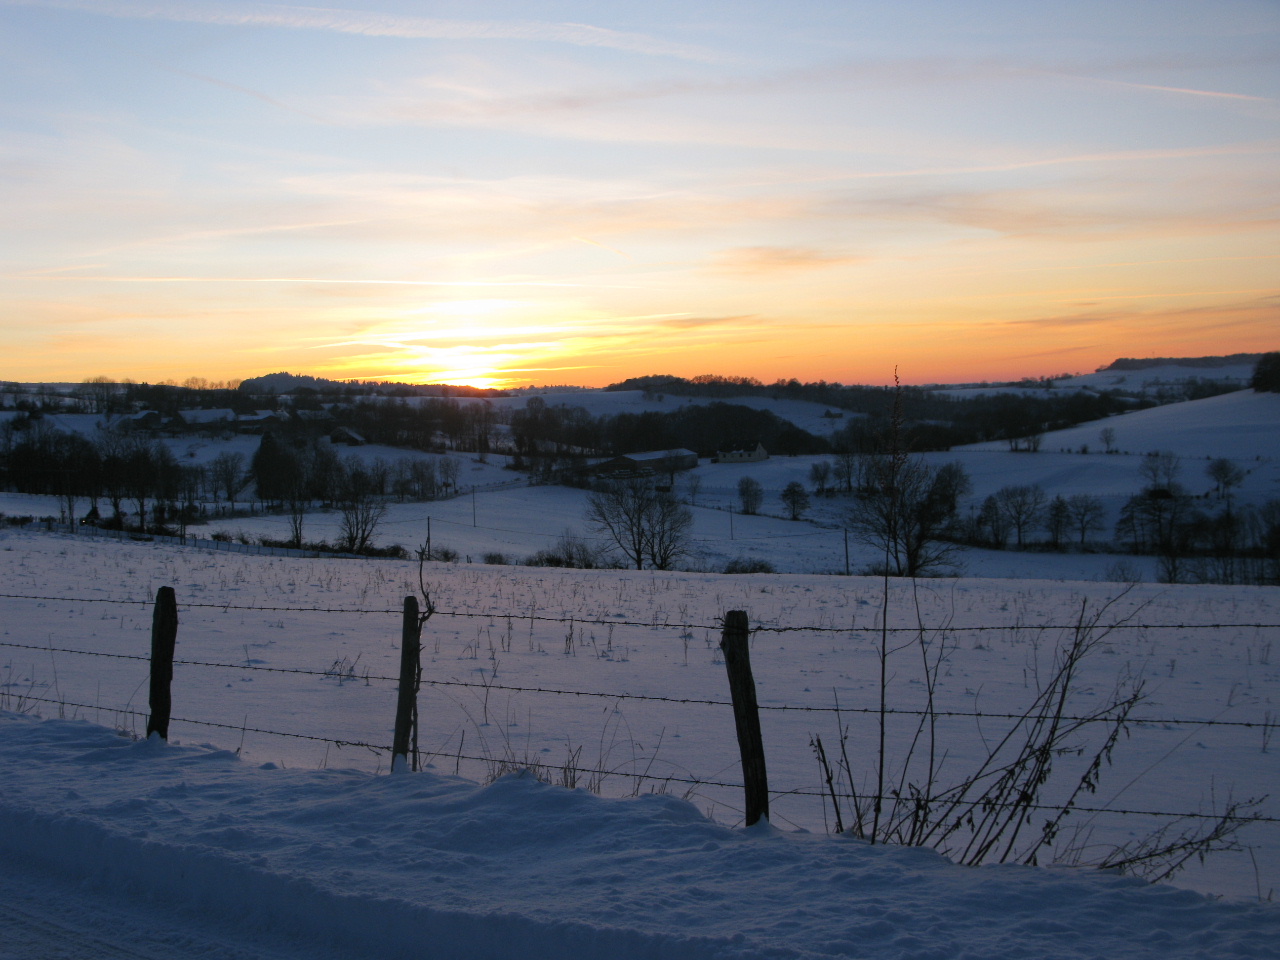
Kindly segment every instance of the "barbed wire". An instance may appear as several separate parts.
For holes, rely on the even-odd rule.
[[[586,775],[743,790],[744,784],[715,780],[576,766],[569,764],[542,763],[511,757],[478,756],[469,754],[418,750],[419,757],[461,760],[522,769],[532,768]],[[340,747],[361,747],[379,754],[392,752],[389,745],[272,730],[239,724],[197,720],[191,718],[171,717],[170,722],[325,743]],[[1180,812],[1104,807],[1073,806],[1069,810],[1080,813],[1184,819],[1221,820],[1223,815],[1203,812]],[[43,703],[142,718],[150,715],[141,711],[35,697],[21,697],[22,702]],[[798,789],[770,790],[772,798],[795,796],[827,800],[833,796],[832,791]],[[836,793],[836,799],[858,801],[903,802],[906,798],[889,795]],[[1058,811],[1062,807],[1049,804],[993,803],[989,806],[1043,811]],[[1280,817],[1252,814],[1239,818],[1250,823],[1278,824]],[[946,797],[913,797],[907,802],[931,804],[946,802]]]
[[[749,628],[751,633],[893,633],[930,634],[1031,631],[1074,631],[1083,625],[1077,623],[1045,624],[947,625],[942,627],[896,626],[883,627],[876,625],[842,627],[815,625],[785,626],[756,625]],[[717,630],[722,628],[722,622],[698,623],[643,621],[608,618],[552,616],[527,613],[446,610],[436,609],[434,616],[469,619],[525,621],[598,626],[631,626],[652,629]],[[402,615],[403,608],[364,608],[277,606],[185,601],[178,601],[179,608],[253,612],[320,613],[354,615]],[[1160,623],[1135,623],[1096,624],[1095,629],[1107,631],[1157,629],[1211,630],[1238,629],[1280,629],[1280,622]],[[0,594],[0,598],[48,602],[148,605],[155,599],[105,598],[90,598],[13,594]]]
[[[684,698],[614,692],[590,691],[482,682],[436,679],[424,677],[419,681],[426,686],[455,687],[481,690],[634,701],[696,706],[733,707],[732,701],[697,698]],[[937,709],[929,710],[869,707],[797,705],[787,704],[757,704],[761,712],[780,712],[873,715],[975,719],[1026,720],[1025,714]],[[173,665],[310,676],[347,682],[373,682],[400,683],[398,676],[355,673],[351,670],[294,668],[195,660],[175,659]],[[1273,730],[1280,729],[1280,719],[1257,721],[1227,721],[1212,719],[1132,716],[1127,721],[1135,725],[1171,725]],[[0,641],[0,647],[138,661],[150,661],[149,655],[119,654]],[[1087,716],[1063,715],[1062,720],[1084,723],[1114,721],[1112,714]]]

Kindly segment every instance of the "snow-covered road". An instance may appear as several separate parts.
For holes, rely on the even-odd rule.
[[[336,952],[319,943],[273,936],[268,930],[251,930],[223,918],[190,911],[180,913],[123,889],[113,891],[41,869],[33,860],[0,853],[0,960],[240,960],[355,960],[356,954]]]

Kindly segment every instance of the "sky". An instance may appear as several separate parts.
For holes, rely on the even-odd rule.
[[[1273,0],[1052,2],[812,2],[413,2],[392,0],[328,7],[213,0],[0,0],[0,379],[25,381],[238,379],[282,370],[328,377],[501,385],[604,384],[654,372],[882,383],[964,382],[1090,371],[1119,357],[1196,356],[1280,348],[1280,5]]]

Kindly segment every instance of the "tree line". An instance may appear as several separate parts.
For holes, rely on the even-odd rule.
[[[1044,433],[1175,400],[1199,399],[1239,388],[1219,381],[1201,380],[1137,395],[1117,388],[1105,390],[1053,390],[1054,377],[1013,384],[1024,389],[1016,393],[991,393],[961,396],[921,387],[848,385],[823,381],[804,383],[792,378],[765,384],[753,377],[705,375],[688,379],[670,375],[648,375],[611,384],[606,390],[639,390],[651,397],[711,397],[724,399],[747,396],[809,401],[853,416],[836,442],[863,453],[882,446],[881,439],[895,430],[903,448],[918,451],[943,451],[962,444],[1006,440],[1012,449],[1037,450]]]

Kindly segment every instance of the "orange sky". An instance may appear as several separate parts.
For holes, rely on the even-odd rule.
[[[97,375],[143,380],[236,379],[283,369],[329,377],[506,385],[610,382],[654,372],[876,383],[958,382],[1088,371],[1121,356],[1190,356],[1273,350],[1280,346],[1280,70],[1280,10],[1266,2],[1085,3],[1059,10],[1004,3],[774,4],[585,5],[540,22],[514,4],[479,2],[461,19],[425,19],[403,3],[355,10],[235,3],[0,0],[0,182],[7,223],[0,240],[0,300],[5,348],[0,380],[75,381]]]

